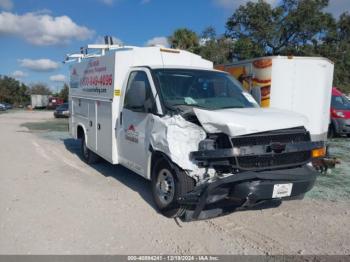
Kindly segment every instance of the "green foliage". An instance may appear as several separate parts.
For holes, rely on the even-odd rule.
[[[30,89],[30,94],[41,95],[50,95],[52,94],[51,90],[47,87],[47,85],[43,83],[38,83],[33,85],[32,85]]]
[[[30,99],[29,94],[29,90],[27,86],[22,83],[11,77],[5,76],[0,76],[0,101],[10,103],[10,104],[21,105],[28,103]]]
[[[175,31],[174,32],[168,39],[171,47],[174,48],[186,50],[197,53],[199,45],[199,41],[198,37],[196,33],[188,29],[184,28],[180,28]]]
[[[59,91],[58,97],[63,99],[66,103],[68,101],[69,91],[69,86],[65,83],[63,87],[60,92]]]
[[[232,57],[233,43],[232,39],[224,37],[217,37],[215,29],[212,27],[207,27],[203,32],[201,38],[201,44],[199,48],[199,54],[204,58],[214,62],[214,64],[221,64],[226,63],[230,61]]]
[[[350,92],[350,16],[347,12],[341,15],[332,32],[329,33],[325,39],[325,41],[321,43],[315,51],[316,53],[328,58],[335,62],[334,86],[335,85],[345,92]]]
[[[266,2],[259,0],[257,3],[249,2],[244,6],[240,6],[228,20],[226,26],[228,36],[239,41],[249,42],[249,49],[240,48],[235,51],[237,58],[249,55],[247,51],[251,52],[251,58],[257,54],[272,55],[287,54],[302,55],[302,51],[303,47],[317,43],[323,40],[324,36],[334,27],[335,23],[334,18],[329,14],[322,11],[328,4],[328,0],[283,0],[279,6],[273,8]]]

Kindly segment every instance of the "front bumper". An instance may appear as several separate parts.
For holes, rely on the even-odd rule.
[[[55,111],[54,113],[54,117],[59,118],[69,118],[69,112],[63,111]]]
[[[184,221],[188,221],[208,218],[223,215],[236,210],[252,208],[262,204],[269,202],[273,204],[280,204],[282,199],[292,199],[308,192],[314,185],[318,172],[310,167],[306,165],[305,166],[296,168],[280,170],[266,171],[258,172],[248,171],[217,179],[197,187],[191,192],[178,199],[179,203],[185,206],[187,210],[183,218]],[[293,183],[291,196],[283,198],[272,198],[273,190],[275,184],[288,184]]]

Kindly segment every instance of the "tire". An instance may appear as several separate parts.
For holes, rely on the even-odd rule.
[[[329,127],[328,132],[328,138],[336,138],[337,136],[336,130],[335,129],[332,123]]]
[[[180,170],[176,172],[171,166],[168,161],[163,158],[161,158],[156,161],[152,170],[151,182],[152,184],[152,193],[154,201],[160,213],[167,217],[171,218],[180,217],[184,214],[186,208],[180,205],[177,200],[178,198],[194,189],[195,181],[184,172],[185,171]]]
[[[81,153],[83,158],[86,163],[90,164],[94,164],[98,162],[99,162],[100,159],[98,155],[97,155],[93,152],[87,147],[85,139],[85,134],[81,140]]]

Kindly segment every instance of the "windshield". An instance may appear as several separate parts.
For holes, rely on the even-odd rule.
[[[160,91],[163,99],[167,106],[177,106],[182,105],[198,107],[208,109],[239,108],[258,107],[258,105],[250,94],[244,92],[239,82],[227,74],[222,72],[187,69],[158,69],[153,71],[154,78],[155,83]]]
[[[342,110],[350,110],[350,103],[349,99],[348,99],[344,96],[332,96],[331,107],[335,109]]]

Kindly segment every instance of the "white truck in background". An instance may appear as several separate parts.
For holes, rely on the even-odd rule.
[[[213,69],[213,63],[189,52],[159,47],[138,47],[107,45],[90,45],[80,54],[69,55],[66,60],[74,62],[70,68],[70,86],[69,101],[71,114],[70,123],[70,132],[73,137],[82,141],[82,155],[86,162],[93,164],[101,157],[113,164],[120,164],[151,181],[154,200],[159,211],[167,217],[180,217],[185,220],[203,219],[224,214],[242,208],[249,208],[263,203],[280,204],[282,199],[300,198],[313,187],[317,173],[310,163],[315,159],[323,157],[325,153],[324,141],[311,141],[310,122],[305,116],[291,111],[261,108],[250,94],[244,91],[240,83],[227,73]]]
[[[35,109],[38,108],[46,108],[49,102],[49,95],[44,95],[32,94],[31,97],[31,108]]]
[[[320,57],[271,56],[269,57],[262,57],[246,60],[238,61],[222,65],[216,65],[215,68],[229,73],[241,82],[246,91],[252,94],[260,106],[267,108],[276,108],[291,111],[305,115],[308,119],[309,123],[309,129],[312,140],[327,140],[327,136],[330,118],[330,109],[332,90],[334,67],[334,63],[326,58]]]

